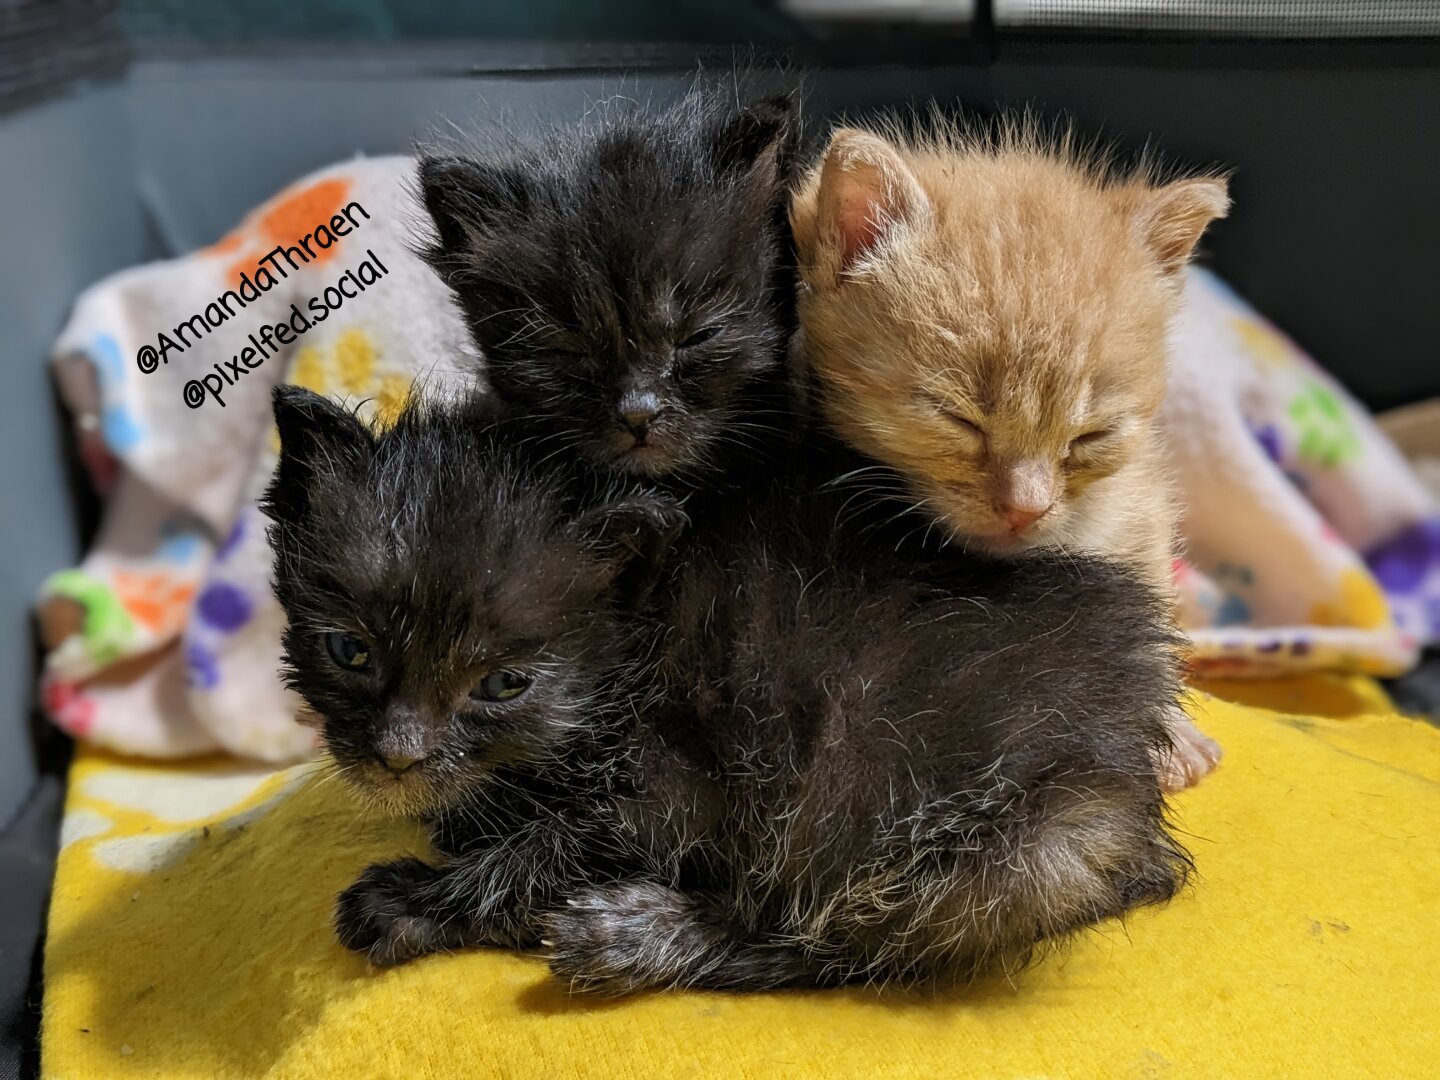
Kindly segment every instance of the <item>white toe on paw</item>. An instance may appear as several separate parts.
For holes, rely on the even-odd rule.
[[[1196,784],[1218,764],[1224,753],[1218,743],[1207,736],[1188,717],[1170,721],[1167,726],[1173,748],[1159,761],[1161,788],[1167,792],[1175,792]]]

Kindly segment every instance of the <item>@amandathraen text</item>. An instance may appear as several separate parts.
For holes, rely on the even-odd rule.
[[[137,351],[136,364],[141,373],[149,375],[192,348],[290,276],[317,257],[317,251],[330,248],[371,218],[359,202],[353,202],[289,246],[282,244],[257,261],[255,269],[242,274],[238,286],[223,293],[197,314],[156,335],[155,344],[145,344]],[[224,392],[332,314],[382,280],[390,271],[372,249],[366,249],[364,258],[307,299],[292,303],[288,315],[277,321],[265,321],[251,330],[229,360],[211,365],[212,370],[187,380],[182,389],[184,403],[193,410],[211,399],[225,407]]]

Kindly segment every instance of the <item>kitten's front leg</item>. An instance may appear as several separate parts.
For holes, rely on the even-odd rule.
[[[635,866],[638,860],[631,845],[605,825],[605,815],[598,808],[581,809],[573,808],[553,809],[517,821],[491,843],[480,847],[472,845],[449,862],[444,887],[445,898],[459,924],[465,927],[467,943],[523,948],[538,944],[541,934],[541,916],[575,891],[612,878],[621,869]]]
[[[335,917],[337,936],[344,947],[363,953],[376,965],[392,966],[423,955],[452,948],[463,943],[458,927],[434,902],[434,889],[444,878],[443,872],[413,857],[370,866],[338,898]]]
[[[457,860],[440,869],[413,857],[370,866],[337,900],[336,931],[342,946],[365,954],[375,965],[392,966],[435,952],[482,945],[525,947],[539,939],[522,875],[536,864],[502,845],[481,857]]]
[[[339,898],[336,929],[342,943],[382,965],[393,965],[433,952],[481,944],[520,949],[539,943],[541,915],[575,891],[612,878],[618,870],[636,865],[637,859],[625,853],[633,848],[606,824],[608,817],[600,806],[557,807],[514,794],[506,805],[469,806],[434,823],[433,840],[445,859],[438,868],[413,858],[372,866]]]

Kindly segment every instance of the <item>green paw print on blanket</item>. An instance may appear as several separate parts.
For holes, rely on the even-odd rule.
[[[1357,458],[1362,447],[1339,397],[1319,383],[1312,383],[1291,402],[1287,413],[1299,432],[1295,450],[1301,460],[1326,468],[1335,468]]]
[[[85,655],[95,668],[103,667],[124,655],[136,632],[135,622],[109,585],[81,571],[67,570],[54,573],[43,586],[44,595],[64,597],[77,603],[84,611],[83,628],[80,637]]]

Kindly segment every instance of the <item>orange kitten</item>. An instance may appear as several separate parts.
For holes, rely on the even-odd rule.
[[[1122,559],[1158,587],[1169,591],[1176,518],[1158,423],[1166,380],[1166,335],[1186,263],[1206,226],[1229,208],[1225,181],[1209,176],[1153,185],[1145,175],[1117,176],[1073,151],[1067,138],[1051,146],[1026,125],[992,138],[949,129],[925,137],[888,137],[852,128],[840,129],[791,205],[802,275],[801,320],[822,410],[843,439],[900,474],[915,497],[967,548],[1007,557],[1047,548],[1091,552]],[[1172,787],[1195,781],[1218,761],[1219,749],[1187,721],[1176,721],[1177,751],[1166,780]]]

